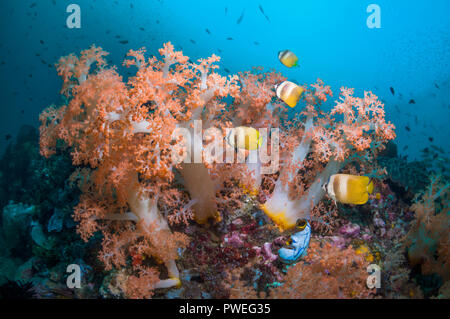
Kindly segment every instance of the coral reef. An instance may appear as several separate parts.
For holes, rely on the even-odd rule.
[[[258,191],[262,182],[262,162],[251,163],[247,160],[241,166],[220,164],[221,153],[215,154],[212,160],[204,155],[211,140],[223,140],[225,133],[218,128],[213,136],[206,137],[206,146],[202,147],[204,130],[213,126],[223,128],[242,123],[256,128],[280,126],[284,107],[275,101],[272,86],[283,78],[275,72],[263,73],[259,70],[225,78],[214,72],[220,58],[214,55],[194,63],[168,43],[160,50],[162,59],[144,57],[145,49],[130,51],[123,65],[137,68],[137,73],[125,83],[115,69],[107,66],[104,57],[107,53],[98,47],[83,51],[79,57],[72,54],[61,59],[57,65],[58,74],[63,78],[62,92],[69,98],[68,104],[58,108],[51,106],[41,114],[40,147],[42,156],[49,157],[57,151],[59,142],[70,151],[73,165],[84,166],[80,180],[80,169],[71,177],[79,183],[82,194],[74,213],[74,219],[79,222],[78,231],[86,242],[97,230],[103,233],[102,249],[99,255],[107,270],[119,269],[127,265],[127,259],[131,256],[133,270],[125,275],[124,291],[145,291],[178,285],[180,275],[175,261],[179,256],[178,251],[187,245],[188,237],[180,232],[171,233],[169,221],[184,220],[193,215],[198,224],[211,220],[219,221],[227,203],[215,193],[238,184],[237,191]],[[331,89],[320,81],[307,87],[304,99],[307,105],[295,123],[287,123],[280,139],[286,150],[273,191],[261,207],[282,230],[292,228],[298,218],[310,218],[310,212],[324,196],[322,185],[354,155],[367,158],[383,148],[383,143],[395,137],[392,124],[385,122],[383,104],[370,92],[364,92],[364,98],[353,97],[353,89],[342,88],[340,98],[330,113],[325,113],[318,107],[332,95]],[[169,279],[155,281],[158,271],[150,264],[135,261],[151,256],[166,266]],[[186,129],[194,141],[194,146],[177,148],[179,137],[174,137],[175,129]],[[176,188],[174,172],[178,172],[189,197]],[[310,168],[306,178],[298,184],[297,171],[304,165]],[[170,203],[169,194],[180,194],[178,198],[186,200],[173,202],[162,211],[161,202]],[[270,152],[275,153],[278,140],[276,135],[262,137],[272,142]],[[184,159],[183,163],[173,161],[174,152]],[[291,190],[295,184],[297,196],[292,197]],[[234,100],[228,109],[225,98]],[[294,141],[301,136],[300,144]],[[306,121],[300,126],[301,117]]]
[[[145,58],[145,49],[129,51],[124,66],[138,69],[125,83],[115,68],[107,65],[104,50],[94,46],[77,56],[73,54],[59,59],[57,70],[63,81],[62,91],[67,103],[59,107],[52,105],[42,112],[39,139],[34,128],[24,128],[16,143],[11,145],[0,162],[0,188],[4,191],[0,199],[2,211],[0,292],[9,289],[16,294],[37,298],[370,298],[382,297],[395,298],[448,297],[448,188],[436,181],[420,195],[430,174],[425,161],[410,164],[396,153],[394,126],[385,119],[384,106],[372,92],[364,92],[363,98],[355,97],[353,89],[342,88],[337,101],[330,105],[331,88],[320,81],[303,85],[304,93],[294,115],[276,97],[274,85],[286,79],[279,73],[258,68],[227,77],[218,74],[220,57],[213,56],[193,62],[167,42],[159,52],[161,57]],[[323,185],[337,172],[369,176],[374,180],[375,192],[364,206],[343,205],[326,196]],[[309,219],[312,235],[307,254],[294,264],[286,266],[277,253],[295,232],[298,219]],[[245,125],[259,129],[263,143],[258,150],[232,149],[226,139],[229,128]],[[65,285],[67,264],[79,264],[83,272],[82,289],[71,290]],[[383,272],[381,289],[369,289],[366,284],[368,264],[378,264]]]
[[[278,287],[273,290],[273,298],[367,298],[371,292],[366,285],[367,272],[366,269],[369,263],[364,257],[359,254],[350,246],[344,249],[336,249],[333,245],[328,242],[311,242],[308,255],[303,261],[288,269],[286,276],[284,285]]]
[[[403,157],[389,157],[381,156],[376,159],[378,163],[381,167],[385,167],[390,180],[391,180],[391,184],[397,184],[397,187],[401,187],[405,188],[405,192],[410,191],[413,195],[423,190],[428,180],[427,167],[426,162],[420,161],[409,162]]]

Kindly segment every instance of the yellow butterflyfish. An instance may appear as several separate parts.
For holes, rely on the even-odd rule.
[[[288,50],[283,50],[278,53],[278,57],[281,63],[287,67],[289,67],[289,68],[298,66],[298,58],[292,51]]]
[[[338,201],[345,204],[349,204],[362,205],[366,203],[369,198],[369,194],[372,194],[374,188],[373,183],[367,176],[359,176],[347,174],[335,174],[330,177],[328,184],[327,183],[326,187],[327,192],[334,201]]]
[[[240,126],[236,128],[231,129],[226,138],[226,139],[230,146],[241,149],[252,150],[256,150],[261,146],[262,142],[262,138],[259,133],[259,131],[251,127]]]
[[[292,82],[288,81],[283,82],[276,85],[275,86],[276,93],[278,98],[282,100],[292,108],[296,106],[296,105],[299,101],[304,91],[304,88]]]

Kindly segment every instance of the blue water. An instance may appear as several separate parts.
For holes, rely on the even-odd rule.
[[[54,68],[47,65],[55,63],[60,56],[80,51],[95,43],[111,53],[109,57],[115,65],[120,65],[127,50],[144,46],[154,55],[164,42],[170,41],[194,60],[214,53],[222,57],[220,73],[226,74],[224,67],[234,73],[258,66],[277,69],[289,78],[302,83],[310,83],[319,78],[332,87],[336,97],[340,86],[355,87],[359,96],[366,90],[371,90],[386,102],[387,117],[397,126],[397,143],[402,154],[417,159],[419,150],[431,144],[438,145],[450,152],[450,115],[450,71],[449,18],[450,4],[448,0],[417,1],[409,0],[371,0],[381,7],[381,29],[369,29],[365,23],[369,14],[365,11],[371,1],[350,0],[334,1],[303,0],[277,1],[192,1],[178,0],[162,1],[140,0],[136,1],[122,0],[1,0],[0,5],[0,152],[12,140],[4,138],[8,133],[14,137],[22,124],[38,125],[38,115],[47,105],[60,103],[59,91],[61,84]],[[66,8],[71,2],[81,6],[81,29],[67,29],[66,24]],[[287,69],[277,60],[277,51],[289,48],[299,56],[301,68]],[[259,10],[261,4],[268,19]],[[120,44],[120,40],[128,40],[129,44]],[[395,88],[395,96],[391,94],[390,87]],[[409,99],[414,99],[417,104],[409,104]]]

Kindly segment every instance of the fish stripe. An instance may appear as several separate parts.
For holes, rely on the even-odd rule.
[[[282,82],[284,83],[279,84],[277,88],[276,89],[277,96],[287,104],[291,107],[294,107],[298,102],[304,90],[303,88],[299,86],[294,83],[288,81]]]
[[[334,177],[333,184],[333,189],[336,199],[340,201],[344,198],[346,194],[346,190],[345,188],[345,193],[343,192],[342,191],[340,186],[341,184],[341,179],[342,179],[340,175],[338,175]]]
[[[287,50],[283,50],[285,51],[281,51],[279,54],[279,59],[282,60],[286,55],[289,51]]]

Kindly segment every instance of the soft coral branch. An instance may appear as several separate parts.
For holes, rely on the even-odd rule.
[[[137,72],[125,84],[115,68],[108,68],[103,57],[108,54],[100,48],[93,46],[78,57],[72,54],[61,58],[57,66],[58,73],[63,79],[63,92],[68,98],[68,104],[59,108],[49,107],[41,116],[41,152],[45,157],[54,154],[58,139],[71,150],[73,164],[90,166],[93,170],[90,174],[89,187],[85,187],[82,199],[75,210],[75,218],[79,223],[79,232],[86,240],[96,231],[101,229],[104,234],[104,243],[101,255],[107,267],[120,267],[125,265],[127,247],[140,244],[142,252],[163,261],[171,278],[180,276],[176,265],[177,248],[185,246],[186,237],[170,231],[166,218],[167,212],[160,212],[159,199],[163,190],[171,187],[175,168],[181,170],[191,197],[190,206],[185,209],[179,208],[182,214],[194,209],[197,221],[202,221],[217,214],[214,187],[207,187],[208,197],[198,190],[198,185],[209,185],[212,181],[208,168],[201,162],[192,169],[175,165],[172,160],[173,141],[172,134],[177,127],[188,127],[196,119],[200,119],[208,112],[208,119],[212,119],[226,106],[218,100],[230,95],[236,95],[239,90],[236,77],[225,78],[214,72],[219,58],[214,55],[195,64],[167,42],[160,51],[162,58],[145,58],[145,48],[129,52],[124,63],[126,67],[137,66]],[[174,280],[162,282],[154,287],[167,285]],[[115,262],[111,262],[112,255],[117,257]]]
[[[353,154],[371,151],[375,152],[383,147],[383,143],[394,138],[394,126],[390,123],[386,123],[383,105],[372,92],[365,92],[364,98],[353,97],[353,89],[342,88],[340,97],[332,111],[328,115],[316,110],[313,104],[318,105],[327,100],[327,94],[331,95],[332,91],[319,80],[305,95],[305,100],[310,103],[304,112],[306,116],[302,140],[299,144],[287,158],[280,170],[280,178],[275,184],[274,192],[261,208],[283,229],[292,228],[298,219],[310,219],[310,212],[326,193],[322,188],[332,174],[336,174],[345,163]],[[322,172],[318,173],[314,182],[310,184],[308,190],[299,198],[292,198],[290,192],[295,176],[310,152],[321,162],[326,165]],[[338,115],[343,115],[343,119],[339,119]]]

